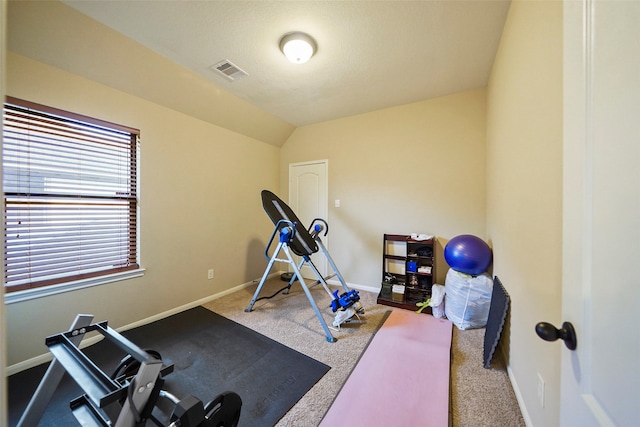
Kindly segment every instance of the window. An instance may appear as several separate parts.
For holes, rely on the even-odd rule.
[[[89,278],[138,269],[137,240],[137,184],[138,130],[67,112],[13,98],[7,97],[3,121],[3,183],[5,210],[4,220],[5,248],[4,271],[5,289],[6,293],[61,284]]]

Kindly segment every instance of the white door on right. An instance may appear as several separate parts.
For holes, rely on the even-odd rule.
[[[564,86],[563,293],[563,320],[573,323],[577,334],[577,350],[571,351],[563,347],[561,375],[561,427],[618,426],[640,426],[640,1],[564,0]]]

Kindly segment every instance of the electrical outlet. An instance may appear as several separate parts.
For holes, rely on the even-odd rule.
[[[214,278],[214,269],[210,269],[208,270],[208,274],[207,278],[210,280]]]
[[[537,391],[539,402],[541,407],[544,408],[544,393],[545,383],[543,378],[540,373],[537,373],[538,382],[537,385]]]

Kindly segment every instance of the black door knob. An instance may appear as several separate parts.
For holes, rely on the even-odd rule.
[[[544,340],[549,341],[555,341],[558,339],[562,339],[565,343],[566,347],[571,350],[575,350],[577,346],[577,339],[573,325],[569,322],[564,322],[561,329],[559,329],[547,322],[539,322],[535,327],[537,335]]]

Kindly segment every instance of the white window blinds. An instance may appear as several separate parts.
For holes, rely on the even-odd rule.
[[[4,108],[3,136],[3,179],[5,210],[4,222],[5,244],[4,272],[6,292],[46,286],[138,268],[137,252],[137,176],[138,130],[8,97]]]

